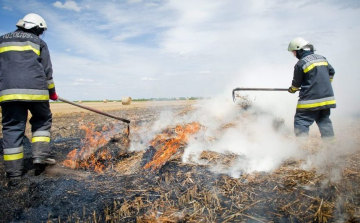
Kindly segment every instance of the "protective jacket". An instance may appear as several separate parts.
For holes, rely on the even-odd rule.
[[[326,58],[320,55],[315,54],[311,51],[304,51],[294,68],[294,75],[291,88],[296,89],[301,88],[299,95],[299,100],[297,106],[297,110],[308,111],[313,111],[336,107],[336,103],[333,90],[331,83],[334,76],[335,72],[333,68],[328,62]]]
[[[30,30],[19,29],[14,32],[6,34],[0,37],[0,103],[11,101],[32,101],[43,102],[49,100],[49,94],[55,93],[55,86],[53,80],[52,73],[53,71],[48,48],[46,43]]]

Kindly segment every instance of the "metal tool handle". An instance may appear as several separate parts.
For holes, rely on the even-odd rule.
[[[288,88],[236,88],[232,91],[288,91]]]
[[[124,122],[129,124],[130,122],[130,120],[125,119],[112,115],[96,109],[89,107],[78,104],[63,98],[59,97],[58,98],[57,100],[59,100],[66,103],[82,108],[96,113],[110,117]]]
[[[288,91],[288,88],[235,88],[235,90],[234,88],[232,92],[233,100],[234,102],[235,100],[235,91]],[[298,90],[300,90],[299,88]]]

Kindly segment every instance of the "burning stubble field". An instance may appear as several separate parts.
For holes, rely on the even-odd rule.
[[[76,110],[71,110],[63,104],[52,104],[54,115],[51,147],[58,164],[42,170],[35,169],[31,163],[31,152],[29,140],[24,139],[26,172],[21,183],[14,187],[7,187],[2,160],[0,167],[0,222],[360,222],[360,148],[359,141],[360,119],[356,118],[335,123],[337,135],[336,142],[323,142],[315,130],[308,139],[300,141],[293,137],[292,131],[282,118],[261,110],[247,100],[237,104],[223,100],[217,101],[179,102],[150,102],[134,104],[130,106],[90,104],[114,115],[131,119],[130,134],[127,138],[126,125],[113,119],[90,113],[80,113]],[[32,137],[29,127],[25,136]]]

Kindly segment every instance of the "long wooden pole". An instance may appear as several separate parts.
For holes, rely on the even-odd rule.
[[[119,120],[128,124],[127,129],[128,133],[127,131],[128,136],[130,133],[130,124],[129,126],[130,121],[131,120],[129,120],[115,116],[110,114],[93,108],[78,104],[63,98],[59,97],[58,96],[58,100],[59,100],[66,103],[82,108],[99,114],[109,117]]]
[[[63,98],[59,97],[58,96],[58,100],[62,101],[69,104],[82,108],[87,110],[92,111],[96,113],[110,117],[124,122],[126,123],[130,123],[130,121],[126,119],[121,118],[110,114],[93,108],[78,104]]]

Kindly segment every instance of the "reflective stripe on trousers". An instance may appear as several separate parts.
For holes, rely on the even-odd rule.
[[[40,131],[42,130],[33,132],[33,135],[31,140],[33,151],[33,158],[43,157],[47,157],[50,153],[50,131]]]
[[[4,148],[3,153],[4,151],[4,163],[6,171],[10,177],[13,176],[18,176],[22,174],[22,171],[19,171],[19,169],[22,170],[23,166],[23,156],[24,158],[23,146],[19,146],[21,147],[13,148]]]

